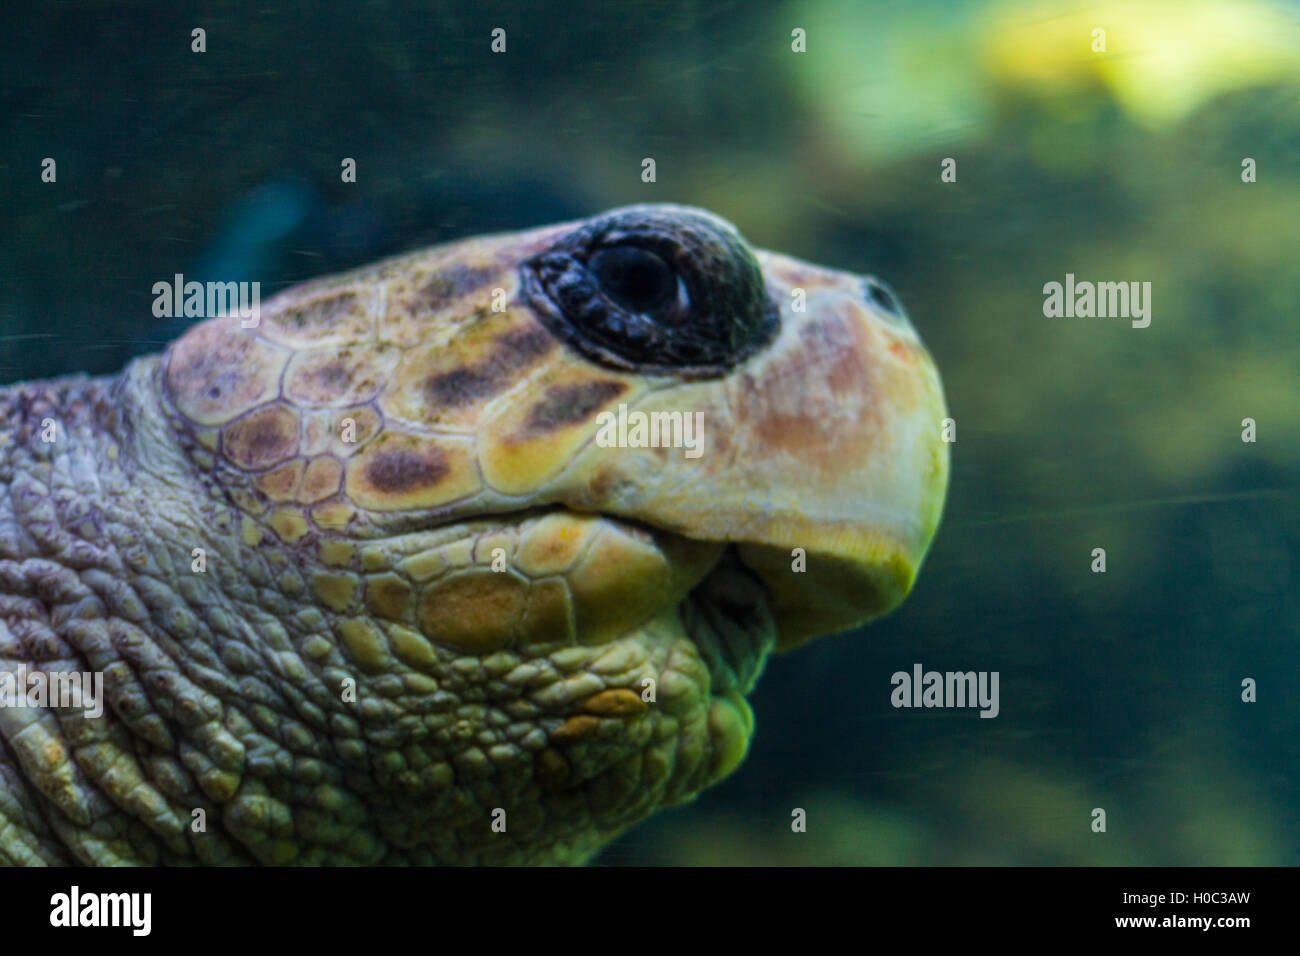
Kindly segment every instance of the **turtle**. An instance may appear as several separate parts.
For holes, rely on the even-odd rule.
[[[656,810],[688,802],[738,767],[755,728],[748,695],[770,655],[885,614],[907,595],[940,520],[948,474],[944,397],[937,369],[894,294],[880,281],[751,247],[730,222],[697,207],[647,203],[582,220],[441,245],[286,289],[249,314],[218,313],[112,377],[73,376],[0,389],[0,860],[10,865],[579,864]],[[85,675],[82,697],[52,695],[59,680]]]

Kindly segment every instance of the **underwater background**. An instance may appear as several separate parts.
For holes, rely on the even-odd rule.
[[[117,370],[134,355],[158,350],[180,330],[152,318],[153,284],[181,271],[187,279],[260,280],[264,296],[301,280],[452,238],[577,218],[636,201],[700,204],[733,221],[752,244],[883,279],[895,289],[939,365],[956,431],[946,516],[910,599],[891,617],[771,660],[752,698],[758,727],[749,758],[728,781],[632,830],[598,857],[597,864],[1300,864],[1300,3],[1256,0],[809,2],[186,3],[42,3],[11,15],[0,45],[0,382]],[[891,707],[892,673],[924,668],[1000,672],[1000,714]],[[1044,286],[1078,280],[1151,282],[1151,322],[1044,316]],[[58,183],[41,183],[40,162],[57,157]],[[357,183],[340,182],[341,158],[357,159]],[[507,53],[489,52],[495,27],[506,29]],[[190,52],[193,28],[206,30],[207,53]],[[807,832],[791,832],[793,809],[807,810]],[[643,158],[655,158],[657,182],[641,181]],[[1106,809],[1106,833],[1092,832],[1093,808]],[[1106,549],[1106,573],[1093,573],[1094,548]],[[956,182],[941,180],[943,159],[955,159]],[[1257,682],[1257,702],[1242,701],[1245,679]]]

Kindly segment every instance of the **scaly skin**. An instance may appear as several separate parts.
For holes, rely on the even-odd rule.
[[[884,612],[905,595],[936,526],[946,481],[942,398],[932,364],[906,322],[864,299],[860,279],[766,253],[754,254],[781,321],[779,335],[723,370],[610,368],[563,340],[522,287],[520,264],[577,228],[571,224],[433,249],[291,291],[265,306],[257,329],[218,317],[112,379],[76,378],[0,389],[0,670],[102,671],[107,707],[99,720],[75,710],[0,707],[0,861],[8,863],[577,863],[654,810],[690,799],[741,762],[754,724],[745,698],[770,651]],[[705,412],[709,444],[698,460],[666,448],[603,448],[594,441],[598,413],[618,407]],[[709,254],[750,257],[724,223],[674,207],[659,207],[656,222],[702,228]],[[791,309],[793,287],[807,289],[808,311]],[[807,571],[792,568],[793,548],[805,549]]]

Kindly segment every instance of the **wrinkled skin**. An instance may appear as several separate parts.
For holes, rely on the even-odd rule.
[[[682,346],[694,366],[650,361],[678,332],[625,360],[570,333],[565,313],[523,266],[591,221],[446,245],[293,289],[264,305],[256,329],[231,316],[212,319],[112,379],[73,378],[0,389],[0,671],[102,671],[106,706],[99,720],[74,709],[0,707],[0,860],[9,863],[577,863],[654,810],[688,800],[738,766],[754,727],[747,694],[770,652],[884,613],[905,596],[938,522],[948,473],[941,389],[930,359],[890,297],[861,278],[748,248],[722,220],[678,207],[644,207],[662,250],[692,277],[691,295],[713,301],[724,345]],[[681,448],[602,447],[597,416],[623,404],[630,410],[702,412],[704,447],[694,459]],[[751,340],[730,339],[738,296],[754,307]],[[752,289],[721,288],[728,278],[758,264]],[[677,225],[703,235],[695,246],[677,244]],[[547,274],[585,277],[564,259]]]

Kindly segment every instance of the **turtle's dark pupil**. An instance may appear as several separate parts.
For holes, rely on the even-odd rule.
[[[666,262],[657,254],[637,246],[623,245],[597,251],[589,258],[588,267],[600,283],[603,291],[620,306],[632,312],[650,312],[672,300],[676,293],[676,277]]]

